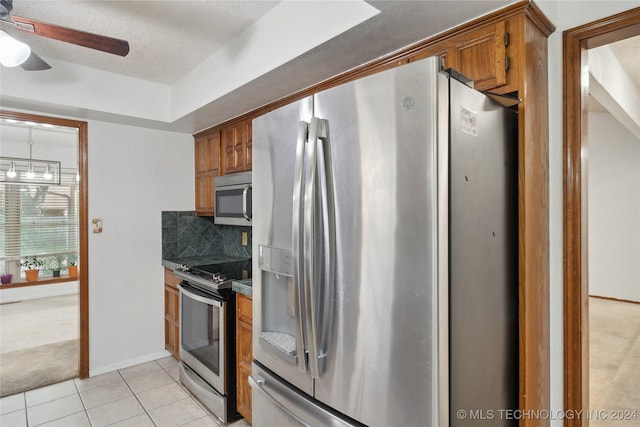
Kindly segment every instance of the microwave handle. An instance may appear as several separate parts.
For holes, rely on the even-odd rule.
[[[244,186],[243,193],[243,204],[242,211],[244,218],[248,220],[249,221],[251,221],[251,217],[248,215],[247,208],[247,202],[248,190],[252,188],[251,184]]]

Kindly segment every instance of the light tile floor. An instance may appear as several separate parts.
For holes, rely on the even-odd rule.
[[[160,427],[179,426],[197,427],[218,426],[218,420],[179,384],[178,363],[174,358],[168,357],[82,380],[78,379],[70,380],[38,389],[5,397],[0,399],[0,427],[50,426],[71,427],[100,427],[104,426],[133,427],[156,426]],[[246,427],[250,426],[243,419],[230,424],[234,427]]]

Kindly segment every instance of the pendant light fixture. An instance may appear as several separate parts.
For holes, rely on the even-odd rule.
[[[29,128],[28,144],[29,142],[29,163],[28,170],[25,176],[26,176],[27,179],[33,179],[35,178],[35,174],[33,170],[32,155],[32,149],[33,145],[32,136],[33,127],[31,125]]]
[[[13,161],[11,161],[9,170],[6,173],[7,177],[11,178],[15,178],[17,174],[15,170],[15,162]]]
[[[59,185],[61,177],[60,174],[61,166],[61,162],[57,161],[41,160],[33,159],[32,150],[33,152],[33,126],[29,126],[28,130],[29,158],[0,157],[0,170],[7,171],[0,174],[0,182],[19,184],[36,184]]]

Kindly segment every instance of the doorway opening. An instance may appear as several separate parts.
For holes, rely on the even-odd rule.
[[[587,117],[588,75],[588,50],[635,36],[640,35],[640,8],[637,8],[566,31],[563,35],[563,92],[564,97],[563,122],[564,131],[563,142],[563,252],[564,268],[564,410],[580,411],[589,409],[589,311],[588,260],[587,152],[588,121]],[[583,418],[565,419],[565,426],[583,426]]]
[[[42,261],[46,261],[47,265],[39,265],[44,273],[34,285],[21,280],[22,271],[14,266],[15,262],[7,261],[5,268],[15,269],[18,277],[14,275],[13,284],[2,285],[3,293],[6,286],[28,290],[32,288],[61,287],[77,282],[77,296],[75,301],[61,301],[62,305],[74,304],[77,315],[77,350],[78,358],[77,369],[78,377],[85,378],[89,376],[89,364],[88,293],[88,196],[87,173],[87,122],[0,110],[0,119],[6,124],[16,123],[32,130],[36,128],[46,129],[50,126],[58,128],[62,131],[72,129],[77,139],[77,165],[73,173],[61,168],[61,185],[55,187],[57,191],[53,191],[53,185],[47,189],[46,185],[36,186],[34,191],[43,193],[25,200],[34,200],[51,196],[52,199],[63,199],[72,205],[72,199],[77,201],[77,206],[71,208],[54,206],[46,208],[41,207],[37,210],[56,228],[64,228],[62,216],[70,214],[68,209],[77,210],[77,230],[68,229],[59,233],[65,240],[74,239],[70,236],[75,232],[75,247],[50,249],[43,257],[37,257]],[[25,244],[26,235],[17,239],[20,245]],[[73,264],[77,265],[77,277],[73,277]],[[31,249],[39,254],[45,249],[35,247]],[[65,191],[64,181],[67,177],[69,181]],[[32,236],[38,233],[33,231],[30,235]],[[55,272],[59,267],[63,270]],[[24,190],[28,191],[26,184]],[[31,159],[31,153],[27,160]],[[32,156],[35,162],[36,156]],[[15,188],[23,188],[16,185]],[[5,289],[10,291],[15,289]]]

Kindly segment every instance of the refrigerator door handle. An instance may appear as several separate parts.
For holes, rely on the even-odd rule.
[[[323,309],[320,313],[320,325],[317,338],[319,353],[317,360],[318,365],[317,370],[321,374],[326,371],[328,348],[332,327],[334,301],[335,255],[335,230],[333,173],[329,132],[329,124],[328,120],[322,120],[317,147],[317,161],[320,203],[319,212],[323,230],[320,257],[321,277],[320,281],[319,306]]]
[[[253,390],[258,390],[264,394],[269,400],[281,410],[285,413],[303,426],[308,427],[313,427],[307,423],[299,417],[292,412],[268,392],[265,387],[266,379],[257,374],[254,374],[248,377],[248,381],[250,385]]]
[[[304,312],[307,331],[307,346],[310,375],[314,378],[319,378],[319,371],[317,361],[318,354],[316,318],[315,275],[314,262],[317,250],[314,237],[316,229],[315,216],[316,196],[316,174],[318,127],[318,120],[313,116],[309,126],[309,135],[305,153],[305,162],[306,168],[305,173],[303,213],[303,256],[304,264],[303,268]]]
[[[302,183],[305,170],[305,148],[307,139],[309,123],[302,121],[298,125],[294,177],[293,203],[292,222],[292,239],[293,267],[292,288],[295,294],[292,299],[296,301],[294,308],[294,314],[296,329],[296,344],[297,362],[299,370],[303,372],[307,371],[307,366],[305,354],[306,333],[304,321],[304,292],[302,288],[302,279],[304,275],[303,246],[301,230],[303,217],[302,213],[303,205],[303,193],[304,189]]]
[[[307,347],[309,359],[309,369],[312,377],[317,378],[323,374],[326,367],[326,345],[331,327],[332,300],[334,239],[333,198],[331,181],[330,157],[325,151],[328,147],[328,121],[313,117],[309,126],[309,137],[304,161],[307,166],[304,199],[304,272],[305,314],[307,325]]]

